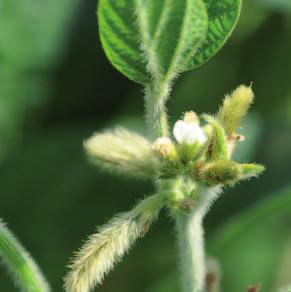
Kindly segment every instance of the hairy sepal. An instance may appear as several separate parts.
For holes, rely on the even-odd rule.
[[[239,164],[242,171],[242,179],[249,179],[253,177],[257,177],[262,174],[265,170],[265,168],[263,165],[252,163],[248,163],[250,164]]]
[[[209,115],[204,115],[203,117],[212,127],[213,128],[212,133],[209,140],[208,147],[208,159],[215,161],[216,160],[228,160],[230,157],[227,138],[225,132],[223,128],[218,121],[213,117]]]

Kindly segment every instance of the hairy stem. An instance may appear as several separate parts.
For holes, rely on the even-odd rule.
[[[169,136],[168,121],[167,113],[165,105],[169,95],[169,91],[170,91],[168,82],[161,82],[161,85],[157,86],[147,86],[145,89],[145,103],[146,117],[150,131],[150,133],[154,134],[155,138],[160,137],[165,137]]]
[[[20,244],[15,237],[2,221],[0,218],[0,258],[2,263],[7,269],[16,286],[22,291],[29,292],[47,292],[51,290],[48,285],[36,264],[25,250]]]
[[[218,197],[219,192],[219,188],[210,188],[212,189],[201,190],[199,200],[197,203],[195,208],[189,213],[180,213],[176,215],[176,221],[178,244],[180,251],[180,263],[182,278],[183,292],[205,292],[206,268],[206,262],[204,240],[203,219],[213,201]]]
[[[182,279],[183,289],[184,292],[202,292],[204,288],[205,279],[206,271],[205,263],[204,240],[204,233],[202,225],[202,218],[201,214],[195,212],[189,215],[183,214],[178,215],[176,219],[176,223],[178,236],[178,241],[180,253],[180,267],[182,275]]]
[[[164,194],[157,194],[146,198],[140,202],[135,208],[128,212],[121,213],[99,229],[97,233],[91,235],[85,244],[75,256],[70,266],[71,270],[65,278],[65,290],[69,292],[86,292],[90,291],[97,285],[101,284],[104,278],[120,260],[135,242],[139,238],[143,237],[157,217],[160,211],[164,206]]]

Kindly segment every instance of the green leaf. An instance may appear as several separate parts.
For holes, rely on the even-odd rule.
[[[207,61],[217,53],[222,47],[230,36],[236,25],[238,21],[240,15],[242,0],[221,0],[217,1],[213,0],[204,0],[206,5],[208,14],[208,31],[206,35],[206,38],[202,45],[197,52],[188,68],[190,70],[195,68],[201,65]]]
[[[25,292],[33,291],[38,292],[49,292],[50,290],[49,286],[37,265],[24,248],[9,229],[4,222],[0,218],[0,261],[2,266],[4,266],[7,271],[10,275],[16,287]]]
[[[218,230],[209,240],[209,251],[211,255],[217,257],[221,262],[223,274],[223,291],[243,291],[250,284],[261,283],[265,292],[270,292],[277,291],[276,288],[289,284],[278,280],[283,276],[282,272],[290,271],[290,267],[284,266],[284,260],[288,259],[284,255],[286,250],[290,248],[291,190],[290,187],[266,199],[256,206],[244,212],[232,219]],[[290,260],[286,264],[290,265]]]
[[[206,8],[202,0],[131,0],[100,0],[99,5],[98,13],[100,36],[103,47],[108,58],[115,67],[130,79],[140,83],[149,83],[152,79],[167,82],[174,78],[177,74],[183,71],[187,68],[199,46],[203,42],[207,29],[207,13]]]

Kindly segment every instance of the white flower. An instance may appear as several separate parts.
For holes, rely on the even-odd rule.
[[[183,144],[193,144],[197,142],[197,143],[202,144],[206,142],[207,138],[204,132],[197,122],[186,122],[182,120],[178,120],[175,124],[173,131],[174,136],[178,143]]]

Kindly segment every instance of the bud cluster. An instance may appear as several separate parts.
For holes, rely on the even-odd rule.
[[[105,276],[129,249],[137,239],[143,237],[152,223],[156,220],[161,209],[165,207],[169,210],[172,217],[176,219],[178,232],[186,272],[190,266],[197,271],[194,281],[191,271],[187,277],[196,285],[203,286],[205,275],[203,260],[203,237],[202,220],[212,204],[218,197],[222,186],[232,186],[242,180],[257,176],[264,171],[264,166],[256,164],[244,164],[235,162],[231,157],[237,143],[244,141],[244,137],[236,132],[242,119],[253,101],[254,95],[251,87],[240,86],[231,95],[226,97],[216,116],[204,115],[199,116],[192,111],[185,113],[181,119],[176,122],[173,128],[173,134],[156,139],[153,143],[144,137],[121,128],[95,134],[83,144],[91,160],[103,169],[139,178],[154,179],[156,189],[156,193],[139,202],[135,208],[130,211],[117,216],[95,234],[91,236],[78,253],[73,261],[71,273],[67,276],[65,286],[68,291],[85,291],[82,287],[88,287],[87,291],[96,284],[100,284]],[[208,286],[211,290],[214,284],[213,277],[208,279]]]
[[[264,167],[256,164],[241,164],[232,160],[232,154],[237,143],[244,141],[244,137],[236,132],[242,119],[253,101],[254,95],[251,87],[239,86],[231,95],[226,97],[216,116],[204,115],[198,116],[194,111],[185,112],[181,119],[176,122],[173,128],[173,133],[171,137],[159,137],[153,144],[147,139],[139,135],[120,128],[108,132],[98,133],[85,142],[85,147],[91,159],[99,165],[108,170],[132,176],[155,180],[159,192],[166,191],[175,194],[173,200],[184,209],[191,208],[193,200],[199,199],[197,193],[200,193],[201,188],[232,186],[238,182],[258,175],[264,171]],[[179,187],[174,186],[179,183]],[[179,196],[179,192],[184,195]]]
[[[153,145],[153,148],[160,158],[159,168],[157,174],[158,180],[172,180],[177,181],[177,178],[183,178],[183,181],[190,180],[194,186],[204,187],[227,186],[232,186],[241,181],[258,175],[264,171],[264,166],[252,163],[247,164],[238,163],[232,160],[232,154],[237,143],[243,142],[245,138],[236,132],[238,126],[241,120],[245,115],[250,105],[253,101],[253,92],[250,87],[240,86],[235,90],[231,96],[227,96],[221,108],[216,116],[204,115],[200,117],[192,111],[186,112],[182,118],[175,123],[173,130],[173,138],[167,137],[158,138]]]

